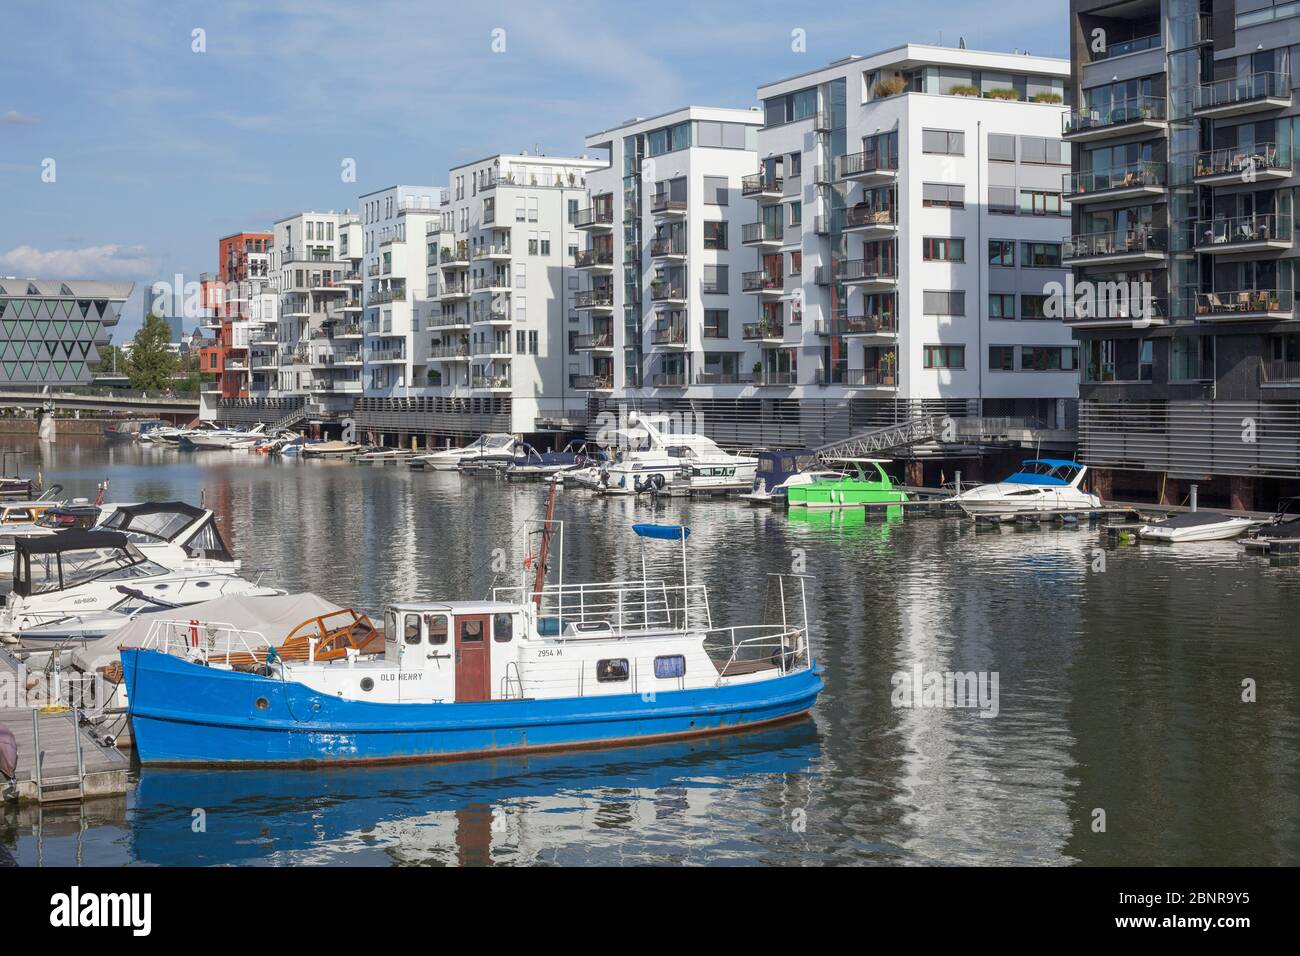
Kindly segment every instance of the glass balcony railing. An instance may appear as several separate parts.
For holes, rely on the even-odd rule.
[[[1293,290],[1250,289],[1243,290],[1197,293],[1197,317],[1248,315],[1264,313],[1291,313],[1293,306]]]
[[[1160,33],[1106,44],[1105,48],[1093,56],[1093,62],[1106,59],[1111,59],[1133,53],[1160,48],[1162,44]]]
[[[1068,174],[1063,177],[1063,186],[1066,193],[1066,200],[1093,193],[1150,187],[1164,187],[1166,183],[1166,164],[1162,162],[1144,161],[1097,171],[1084,171]]]
[[[1256,214],[1245,216],[1229,217],[1198,221],[1195,232],[1198,248],[1212,247],[1218,245],[1230,245],[1272,242],[1290,242],[1293,234],[1293,221],[1291,216],[1281,216],[1273,214]]]
[[[1291,95],[1289,76],[1283,73],[1271,72],[1260,72],[1241,77],[1226,79],[1201,85],[1197,93],[1196,110],[1212,110],[1235,106],[1242,106],[1262,100],[1275,99],[1290,101]]]
[[[844,260],[840,262],[837,274],[838,279],[845,282],[887,280],[897,279],[897,263],[891,258],[876,257],[878,258]]]
[[[1121,100],[1084,108],[1067,113],[1062,118],[1062,135],[1114,127],[1139,122],[1163,122],[1167,118],[1166,101],[1163,97],[1145,96],[1136,96]]]
[[[838,178],[842,179],[878,173],[894,173],[898,171],[898,156],[877,150],[873,150],[838,156],[836,163]]]
[[[1142,225],[1120,231],[1096,232],[1069,236],[1063,244],[1062,255],[1067,259],[1100,257],[1142,253],[1165,253],[1168,249],[1168,229]]]
[[[1196,154],[1194,174],[1197,178],[1217,176],[1239,176],[1243,182],[1249,183],[1257,174],[1273,172],[1290,175],[1292,168],[1292,158],[1290,148],[1284,144],[1280,146],[1274,143],[1258,143],[1203,151]]]

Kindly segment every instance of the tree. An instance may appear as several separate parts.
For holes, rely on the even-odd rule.
[[[150,314],[145,319],[143,326],[135,335],[125,369],[132,389],[159,391],[173,388],[172,379],[179,366],[179,358],[170,348],[171,331],[166,321],[160,316]]]
[[[100,359],[96,372],[102,375],[110,374],[114,375],[126,373],[127,365],[126,353],[113,344],[97,348]]]

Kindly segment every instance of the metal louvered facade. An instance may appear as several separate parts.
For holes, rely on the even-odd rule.
[[[98,347],[109,344],[110,330],[119,320],[121,309],[132,290],[132,283],[0,278],[0,384],[15,386],[73,385],[89,383],[100,359]]]

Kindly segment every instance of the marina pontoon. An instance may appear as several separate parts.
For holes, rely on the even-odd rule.
[[[1001,482],[981,485],[954,496],[950,499],[972,517],[986,516],[1010,520],[1021,514],[1075,512],[1091,511],[1102,506],[1099,496],[1082,491],[1080,486],[1088,468],[1078,462],[1060,459],[1036,459],[1023,462],[1019,470]]]

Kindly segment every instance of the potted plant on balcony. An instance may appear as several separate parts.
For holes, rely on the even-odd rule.
[[[902,76],[893,76],[877,80],[872,88],[873,97],[882,98],[896,95],[905,91],[907,87],[907,82]]]
[[[1058,104],[1062,102],[1062,95],[1052,91],[1041,91],[1032,97],[1032,101],[1038,103]]]
[[[1017,101],[1021,99],[1019,92],[1013,88],[993,88],[988,91],[988,98],[1007,100],[1013,100]]]
[[[762,378],[763,367],[761,361],[756,361],[753,366],[752,371],[754,382],[761,382]]]
[[[948,90],[948,95],[969,96],[978,97],[980,94],[979,88],[972,84],[954,84]]]

